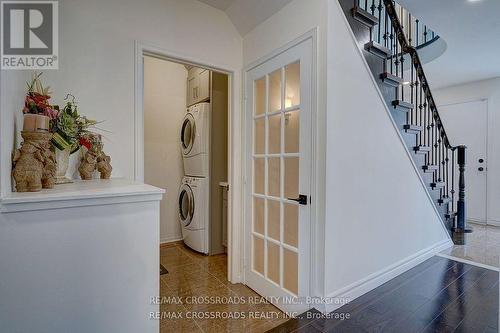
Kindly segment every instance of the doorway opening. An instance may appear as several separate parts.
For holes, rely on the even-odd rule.
[[[229,232],[231,168],[230,136],[231,92],[231,74],[198,65],[148,53],[142,53],[142,78],[143,178],[145,183],[168,189],[160,205],[160,238],[159,261],[161,274],[159,280],[160,298],[179,297],[179,304],[160,304],[160,312],[179,313],[213,311],[223,312],[229,315],[227,319],[199,318],[184,318],[180,320],[160,320],[160,329],[186,331],[207,330],[215,324],[227,331],[253,329],[264,331],[279,325],[287,319],[284,313],[264,300],[258,307],[248,299],[261,299],[258,294],[243,284],[232,284],[230,275],[231,237]],[[244,304],[228,304],[223,300],[245,299]],[[231,313],[245,313],[245,318],[231,318]],[[262,319],[249,318],[251,313],[262,313]],[[205,297],[218,296],[218,300],[213,301]],[[196,299],[198,304],[193,304],[189,299]]]
[[[182,240],[188,248],[205,255],[227,254],[227,200],[228,178],[228,78],[227,74],[146,55],[144,59],[144,182],[168,190],[160,206],[160,240],[162,244]]]

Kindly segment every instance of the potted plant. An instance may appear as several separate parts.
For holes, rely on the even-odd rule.
[[[58,116],[51,121],[51,130],[53,134],[51,142],[56,149],[57,171],[57,178],[56,183],[58,184],[71,182],[72,181],[65,176],[69,165],[69,156],[79,150],[81,146],[81,138],[85,137],[90,131],[89,129],[97,124],[96,120],[91,120],[86,117],[79,114],[77,104],[73,95],[69,94],[65,97],[66,105],[58,112]]]
[[[26,83],[28,87],[23,109],[24,118],[23,131],[27,132],[42,131],[49,131],[50,124],[50,120],[57,118],[58,114],[58,107],[50,104],[49,101],[51,97],[50,87],[44,87],[40,78],[43,73],[37,73],[35,72],[31,81]]]

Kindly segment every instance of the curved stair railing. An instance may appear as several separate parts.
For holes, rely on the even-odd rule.
[[[365,15],[358,16],[360,23],[368,23],[369,29],[374,27],[370,24],[375,20],[379,23],[371,32],[371,39],[376,42],[389,48],[393,40],[394,32],[391,28],[391,19],[388,14],[383,0],[356,0],[353,11],[360,9]],[[394,10],[399,19],[403,31],[410,46],[414,46],[418,49],[422,48],[434,42],[440,38],[438,34],[425,24],[415,17],[405,8],[394,1]]]
[[[393,0],[354,0],[354,6],[350,9],[352,20],[349,21],[359,41],[364,42],[365,57],[371,57],[368,62],[373,74],[380,79],[379,84],[395,121],[407,138],[408,149],[414,152],[413,158],[419,169],[424,181],[428,181],[427,187],[456,244],[463,244],[465,240],[464,235],[469,232],[466,225],[465,184],[465,172],[466,147],[451,144],[440,116],[417,50],[440,38],[439,36]],[[369,29],[368,41],[359,26],[353,27],[356,21]],[[348,0],[339,0],[347,14]]]

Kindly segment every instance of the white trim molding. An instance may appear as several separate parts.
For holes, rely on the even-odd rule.
[[[326,145],[325,139],[321,142],[317,135],[320,124],[318,124],[318,87],[319,83],[318,76],[318,58],[319,54],[318,45],[318,41],[319,27],[314,27],[296,38],[281,46],[275,49],[270,53],[246,65],[243,70],[242,81],[242,89],[243,93],[242,104],[242,127],[244,132],[242,142],[242,160],[246,160],[248,146],[246,142],[247,134],[249,128],[246,115],[248,111],[246,107],[247,77],[249,72],[254,68],[270,60],[291,48],[300,44],[310,39],[312,42],[311,50],[312,54],[311,73],[311,117],[310,121],[311,131],[311,174],[310,193],[311,197],[310,210],[310,260],[309,293],[311,294],[318,289],[315,283],[317,280],[317,269],[323,264],[319,259],[324,255],[318,251],[325,251],[316,248],[317,240],[317,234],[320,224],[317,220],[319,213],[320,205],[319,198],[325,195],[319,192],[318,182],[323,181],[319,178],[321,174],[320,164],[325,162],[326,156],[320,154],[320,147]],[[242,240],[241,244],[243,273],[245,268],[248,263],[244,262],[250,258],[246,252],[245,239],[245,234],[246,206],[242,205],[242,227],[240,236]],[[252,186],[246,178],[247,172],[247,164],[244,163],[242,173],[244,177],[243,187],[241,195],[242,202],[245,202],[246,194],[248,190],[248,186]],[[247,281],[244,275],[242,281]]]
[[[135,41],[134,92],[135,96],[134,104],[134,177],[136,181],[142,182],[144,178],[144,82],[144,74],[143,57],[146,55],[169,61],[200,67],[227,74],[229,81],[229,109],[228,120],[229,124],[228,143],[228,181],[231,189],[228,194],[228,263],[229,269],[228,280],[234,283],[241,282],[242,262],[242,255],[240,237],[242,227],[242,212],[234,208],[243,206],[242,196],[232,194],[236,183],[243,183],[243,173],[240,180],[236,178],[238,174],[234,161],[242,158],[239,154],[241,148],[234,144],[241,133],[241,123],[236,122],[237,114],[241,109],[237,107],[236,97],[240,87],[236,85],[235,75],[239,74],[241,69],[222,64],[212,63],[199,58],[177,52],[177,51],[161,48],[142,41]]]
[[[60,185],[55,189],[38,192],[13,192],[1,200],[0,213],[8,213],[47,210],[51,210],[65,208],[89,206],[99,206],[115,204],[138,202],[157,201],[161,200],[165,190],[148,185],[123,179],[112,179],[108,180],[74,181],[73,183]]]

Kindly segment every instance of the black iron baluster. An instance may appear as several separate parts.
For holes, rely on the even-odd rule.
[[[378,29],[378,43],[381,44],[381,36],[382,18],[382,11],[383,7],[382,4],[382,0],[379,0],[378,9],[378,16],[379,20]]]
[[[446,166],[445,170],[446,170],[445,178],[446,186],[446,193],[445,197],[448,198],[449,198],[449,150],[450,149],[446,148],[446,154],[445,158]]]
[[[418,47],[419,45],[419,19],[416,19],[416,42],[415,46]]]
[[[364,9],[365,10],[367,11],[368,9],[368,0],[365,0]]]
[[[390,24],[391,31],[390,36],[390,40],[391,58],[391,74],[394,74],[394,37],[394,28],[392,24]]]
[[[444,168],[443,162],[444,164],[443,157],[443,142],[441,128],[440,124],[438,125],[439,131],[439,159],[440,169],[438,181],[441,182],[443,181],[444,177]]]
[[[413,42],[412,33],[412,17],[410,13],[408,11],[408,41],[410,46],[412,46],[412,40]]]
[[[428,33],[427,31],[427,27],[428,26],[424,25],[424,43],[428,42],[427,41],[427,37]]]
[[[456,167],[455,162],[455,158],[456,150],[454,147],[452,150],[452,166],[451,173],[452,171],[451,184],[451,188],[452,210],[451,210],[453,214],[455,211],[455,169]]]
[[[389,19],[387,10],[384,10],[385,15],[384,24],[384,45],[387,49],[388,48],[389,36],[388,23],[388,19]],[[392,27],[392,24],[391,25]]]

